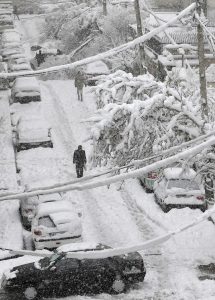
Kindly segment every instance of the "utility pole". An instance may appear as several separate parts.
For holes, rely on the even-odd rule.
[[[141,18],[140,9],[139,0],[134,0],[134,5],[136,17],[137,31],[138,38],[139,37],[143,35],[142,25],[142,21]],[[140,65],[140,73],[143,74],[145,73],[145,68],[143,64],[145,57],[144,46],[145,45],[141,44],[139,46]]]
[[[201,108],[202,118],[206,123],[208,120],[208,113],[207,94],[207,84],[206,79],[205,62],[205,58],[204,37],[204,32],[202,27],[200,23],[198,21],[197,29],[198,49],[199,69],[200,88],[201,100]],[[199,16],[201,17],[202,11],[206,16],[207,14],[207,0],[196,0],[196,9]]]
[[[102,0],[103,8],[103,15],[106,16],[107,16],[107,0]]]
[[[205,63],[205,58],[204,37],[204,32],[202,27],[200,23],[198,21],[197,30],[198,47],[199,69],[200,88],[201,100],[201,110],[202,118],[206,124],[207,121],[208,123],[208,113],[207,92],[207,84],[206,80]],[[213,185],[214,178],[209,175],[211,174],[207,173],[205,179],[205,193],[206,199],[214,201],[214,196]],[[207,15],[207,0],[196,0],[196,9],[199,16],[200,18],[201,16],[202,11],[206,17]]]

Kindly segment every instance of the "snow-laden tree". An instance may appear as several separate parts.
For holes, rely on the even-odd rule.
[[[132,103],[134,99],[145,100],[160,92],[162,88],[162,83],[156,82],[153,76],[149,74],[142,75],[135,77],[130,73],[126,73],[126,72],[119,70],[114,73],[103,77],[99,82],[95,89],[95,91],[97,98],[97,107],[101,108],[110,103],[115,103],[119,104],[126,103]]]
[[[46,25],[44,29],[44,38],[59,39],[62,43],[62,47],[67,53],[74,49],[78,47],[81,42],[82,44],[87,37],[88,39],[90,35],[94,33],[95,30],[98,30],[97,20],[97,16],[100,12],[98,8],[94,7],[95,3],[91,2],[89,7],[88,3],[73,4],[70,8],[65,9],[65,5],[63,5],[56,11],[46,17]]]
[[[187,141],[199,136],[202,133],[203,123],[201,116],[200,96],[196,74],[193,71],[182,68],[176,68],[168,74],[166,82],[156,82],[151,75],[138,76],[142,79],[151,79],[151,84],[155,83],[156,89],[149,95],[143,90],[140,98],[132,98],[133,93],[129,91],[130,97],[126,98],[118,90],[119,83],[126,81],[128,77],[121,75],[121,81],[114,78],[120,78],[115,74],[107,76],[107,83],[104,78],[98,88],[97,93],[99,97],[98,106],[103,108],[99,109],[95,117],[90,120],[93,124],[92,127],[92,137],[94,146],[93,159],[98,164],[105,164],[110,163],[114,165],[124,165],[133,160],[144,158],[175,145],[179,145],[183,142]],[[211,121],[214,113],[214,104],[211,104],[210,117]],[[135,85],[130,85],[136,97],[137,90]],[[129,74],[131,82],[139,82]],[[209,127],[209,131],[213,126],[212,120]],[[108,86],[111,76],[112,78],[110,87]],[[102,90],[102,83],[105,88]],[[118,92],[118,97],[115,96]]]

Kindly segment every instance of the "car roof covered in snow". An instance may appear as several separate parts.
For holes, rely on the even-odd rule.
[[[109,248],[108,246],[93,242],[92,243],[84,242],[82,243],[72,243],[61,246],[57,248],[57,252],[69,252],[84,251],[97,250],[101,250]]]
[[[71,211],[64,211],[62,212],[57,212],[49,214],[50,217],[56,226],[60,225],[61,224],[71,223],[73,220],[73,223],[75,219],[79,220],[78,216],[75,212]]]
[[[86,65],[86,73],[95,74],[109,74],[110,72],[107,66],[104,62],[100,60],[101,61],[95,61],[97,62],[90,63]]]
[[[29,63],[23,62],[22,63],[14,64],[12,64],[9,66],[10,70],[14,71],[18,71],[23,70],[21,71],[26,70],[31,70],[31,67]]]
[[[40,93],[40,86],[38,80],[37,81],[36,77],[19,77],[21,78],[16,78],[13,85],[12,90],[13,88],[13,93],[15,93],[21,91],[36,91]]]
[[[58,193],[53,193],[51,194],[39,195],[39,200],[42,204],[43,203],[51,201],[57,201],[62,200],[62,198],[60,194]]]
[[[30,131],[36,131],[41,130],[45,132],[47,132],[50,127],[46,120],[42,118],[39,117],[30,119],[26,119],[22,117],[19,120],[17,127],[19,132]]]
[[[2,42],[20,42],[21,40],[19,32],[18,32],[13,29],[7,29],[6,31],[5,29],[2,35]]]
[[[61,212],[66,212],[70,211],[74,212],[74,208],[69,201],[63,200],[61,201],[59,201],[47,202],[39,204],[38,207],[37,216],[40,217],[46,216],[54,213]]]
[[[191,168],[185,170],[182,168],[176,167],[172,167],[174,168],[167,168],[163,170],[164,175],[168,180],[173,179],[193,179],[196,177],[196,173],[193,169],[189,169]]]

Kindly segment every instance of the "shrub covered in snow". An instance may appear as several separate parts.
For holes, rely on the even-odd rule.
[[[103,164],[112,163],[115,165],[123,165],[135,159],[141,159],[150,156],[155,152],[159,152],[170,147],[192,139],[199,136],[202,132],[203,124],[201,112],[199,89],[195,79],[195,74],[187,74],[188,70],[175,68],[168,76],[165,83],[156,82],[152,76],[146,75],[136,77],[119,71],[114,74],[103,77],[96,90],[98,105],[100,109],[95,116],[88,121],[93,122],[92,129],[92,138],[94,141],[94,159],[97,164]],[[210,113],[210,118],[212,118],[214,110],[214,105],[212,105]]]
[[[135,78],[131,73],[127,73],[120,70],[116,72],[107,76],[103,76],[98,85],[96,86],[95,91],[97,98],[97,107],[101,108],[110,103],[115,103],[119,104],[126,103],[132,103],[134,99],[146,100],[147,99],[155,94],[160,93],[162,86],[160,83],[156,82],[153,76],[149,74],[142,75]]]

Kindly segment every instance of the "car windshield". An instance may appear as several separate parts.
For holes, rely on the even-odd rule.
[[[38,225],[41,225],[46,227],[51,228],[55,227],[55,225],[49,216],[47,216],[39,218]]]
[[[180,188],[180,189],[191,190],[200,190],[200,189],[197,183],[194,181],[187,179],[172,179],[168,181],[167,189]]]
[[[63,257],[65,255],[62,253],[54,253],[51,257],[47,257],[41,260],[39,261],[41,262],[39,262],[42,269],[45,269],[49,267],[54,265],[56,262],[57,261]]]

